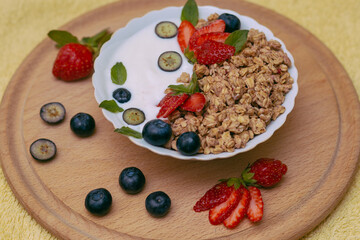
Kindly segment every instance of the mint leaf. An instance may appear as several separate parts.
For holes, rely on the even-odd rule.
[[[236,54],[243,49],[244,46],[247,40],[248,30],[236,30],[229,35],[225,41],[225,44],[227,44],[235,47],[236,50],[235,53]]]
[[[105,100],[100,103],[99,107],[107,110],[113,113],[122,112],[125,110],[120,107],[119,107],[115,101],[116,100]]]
[[[70,33],[66,31],[60,30],[51,30],[48,34],[49,37],[57,43],[56,47],[61,47],[69,43],[79,43],[79,40],[74,36]]]
[[[111,77],[112,81],[114,84],[123,85],[125,82],[127,78],[127,73],[126,69],[123,64],[122,62],[117,62],[111,69]]]
[[[191,22],[194,26],[197,24],[199,15],[198,8],[197,4],[196,4],[195,0],[188,0],[184,6],[182,10],[181,17],[181,21],[187,20],[187,21]]]
[[[122,126],[124,127],[118,128],[117,127],[114,131],[121,134],[134,137],[140,139],[142,138],[142,134],[139,132],[128,127]]]
[[[196,73],[195,72],[192,74],[192,78],[189,84],[186,87],[184,84],[174,85],[169,85],[168,88],[170,88],[174,93],[174,95],[178,95],[184,93],[192,95],[191,94],[201,91],[199,89],[197,77]]]
[[[193,64],[197,62],[194,51],[190,51],[188,46],[184,51],[184,54],[187,59],[188,59],[189,63],[192,63]]]

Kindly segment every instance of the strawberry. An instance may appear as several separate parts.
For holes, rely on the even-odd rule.
[[[52,71],[54,76],[65,81],[71,81],[83,78],[88,76],[92,73],[93,69],[93,55],[91,51],[85,46],[77,43],[69,43],[61,47],[57,55]]]
[[[157,113],[157,118],[165,118],[167,117],[181,105],[182,105],[189,96],[189,95],[184,93],[180,95],[175,95],[169,96],[167,95],[163,98],[167,98],[166,100],[162,101],[157,105],[162,104],[158,114]]]
[[[263,187],[271,187],[276,184],[281,180],[283,175],[286,174],[287,170],[287,166],[284,164],[279,160],[272,159],[268,158],[261,158],[257,160],[250,166],[250,170],[248,170],[248,172],[253,173],[253,177],[251,178],[256,180],[256,184]]]
[[[212,23],[201,28],[195,31],[192,35],[189,41],[189,49],[192,50],[196,47],[197,38],[204,34],[214,32],[223,32],[225,31],[225,27],[226,25],[224,21],[220,19],[213,21]]]
[[[197,46],[198,46],[202,45],[205,41],[209,40],[213,40],[213,41],[225,43],[225,41],[230,34],[231,33],[219,32],[209,32],[211,33],[206,33],[199,36],[193,44],[196,46],[192,48],[194,48]]]
[[[166,101],[170,101],[169,100],[174,94],[175,93],[171,92],[164,96],[161,101],[155,106],[159,107],[162,107]]]
[[[219,42],[217,42],[212,40],[208,40],[203,43],[203,44],[199,46],[194,49],[195,55],[196,58],[199,64],[202,64],[209,65],[222,62],[228,59],[235,54],[235,47]]]
[[[250,193],[250,200],[248,208],[246,213],[249,220],[253,222],[257,222],[261,220],[263,216],[263,206],[264,206],[260,190],[256,187],[252,186],[251,185],[248,189]]]
[[[198,92],[193,94],[183,103],[185,104],[181,105],[181,109],[188,111],[195,112],[200,112],[203,108],[206,102],[205,96],[201,93]]]
[[[56,30],[52,30],[47,35],[58,44],[56,46],[60,48],[54,63],[52,71],[53,75],[57,78],[66,81],[72,81],[84,78],[88,76],[92,73],[93,69],[93,61],[98,55],[101,47],[106,41],[110,39],[111,35],[107,30],[104,30],[91,37],[83,37],[80,41],[74,36],[70,33],[66,31]]]
[[[205,195],[199,199],[201,200],[198,200],[193,208],[195,212],[198,212],[208,210],[226,201],[229,197],[232,192],[233,188],[234,187],[228,187],[226,182],[222,182],[214,186],[204,194]]]
[[[193,26],[191,22],[185,20],[183,21],[182,21],[178,29],[178,33],[177,40],[181,49],[182,52],[184,52],[187,47],[188,47],[190,38],[196,30],[194,26]]]
[[[250,199],[250,195],[249,190],[248,191],[245,187],[241,186],[241,198],[237,206],[233,211],[230,216],[223,221],[223,224],[228,228],[235,228],[245,216],[246,214]]]
[[[236,190],[234,186],[232,186],[232,191],[230,195],[226,201],[210,209],[209,214],[209,220],[211,224],[216,225],[221,224],[225,219],[229,217],[238,204],[240,200],[241,193],[240,188]]]

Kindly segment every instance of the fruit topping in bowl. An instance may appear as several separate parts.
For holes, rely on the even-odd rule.
[[[145,141],[152,145],[159,146],[161,146],[167,143],[171,137],[172,136],[172,132],[171,128],[169,124],[159,119],[155,119],[146,123],[142,131],[142,135]]]
[[[187,156],[193,155],[197,153],[200,147],[200,139],[198,135],[194,132],[186,132],[182,134],[181,134],[177,140],[176,143],[176,147],[179,152],[184,155],[189,155]]]
[[[47,161],[52,159],[55,157],[57,150],[55,143],[48,139],[42,138],[33,142],[30,146],[30,153],[34,159],[38,160],[39,161]]]
[[[112,95],[114,99],[120,103],[125,103],[129,101],[130,101],[131,97],[131,92],[125,88],[120,88],[116,89],[113,93],[113,95]]]
[[[182,62],[182,58],[179,53],[178,53],[174,51],[166,51],[159,56],[158,61],[158,66],[164,71],[170,72],[178,70],[181,66]]]
[[[45,104],[41,107],[40,111],[40,115],[41,119],[50,124],[57,124],[63,121],[65,117],[66,112],[65,108],[61,103],[57,102],[52,102]]]
[[[144,122],[145,120],[145,115],[140,109],[134,108],[128,108],[130,109],[126,109],[123,113],[123,119],[127,124],[132,125],[138,125]]]
[[[157,24],[155,28],[155,33],[161,38],[172,38],[176,36],[177,34],[178,29],[175,23],[168,21],[162,21]]]

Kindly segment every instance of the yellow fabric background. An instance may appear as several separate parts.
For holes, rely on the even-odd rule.
[[[48,31],[59,27],[86,12],[115,0],[1,0],[0,17],[0,100],[12,76],[23,60],[39,42],[45,38]],[[311,32],[330,48],[343,65],[353,82],[358,94],[360,93],[360,0],[270,0],[249,0],[249,1],[266,7],[293,20]],[[355,178],[344,198],[337,207],[325,220],[303,239],[360,239],[360,171],[357,171]],[[36,222],[23,208],[16,199],[5,179],[2,171],[0,171],[0,239],[56,239]]]

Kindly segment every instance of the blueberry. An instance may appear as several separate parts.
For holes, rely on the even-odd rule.
[[[52,159],[55,157],[57,150],[55,143],[48,139],[41,138],[33,142],[30,147],[30,153],[34,159],[38,160],[39,161],[47,161]]]
[[[104,215],[109,212],[112,202],[112,197],[110,193],[107,189],[102,188],[98,188],[93,190],[88,193],[85,199],[85,206],[88,211],[96,215]]]
[[[239,18],[234,15],[228,13],[224,13],[219,16],[219,19],[221,19],[225,22],[226,26],[225,28],[225,32],[229,32],[230,33],[240,29],[241,25]]]
[[[159,119],[155,119],[146,123],[142,131],[142,135],[145,141],[152,145],[159,146],[161,146],[167,143],[170,139],[172,135],[172,132],[171,128],[169,124]]]
[[[51,102],[42,106],[40,110],[40,117],[47,123],[51,124],[55,124],[59,123],[63,121],[65,117],[66,111],[64,107],[61,103],[57,102]]]
[[[182,134],[179,137],[176,142],[176,146],[179,152],[184,155],[192,155],[196,154],[199,150],[200,146],[200,139],[198,135],[194,132],[186,132]]]
[[[95,122],[94,118],[90,115],[86,113],[79,113],[72,117],[72,118],[70,122],[70,126],[72,131],[77,135],[81,137],[86,137],[90,136],[94,131],[95,129]]]
[[[119,102],[120,103],[124,103],[128,102],[131,98],[131,92],[124,88],[120,88],[116,89],[113,93],[113,98]]]
[[[145,183],[145,177],[141,170],[135,167],[130,167],[123,169],[119,177],[119,183],[122,189],[126,192],[130,194],[135,194],[141,192],[144,187]]]
[[[170,208],[171,204],[171,200],[167,194],[161,191],[156,191],[158,192],[154,192],[149,195],[148,196],[145,201],[145,205],[146,209],[151,216],[156,217],[161,217],[165,216],[168,212]]]

